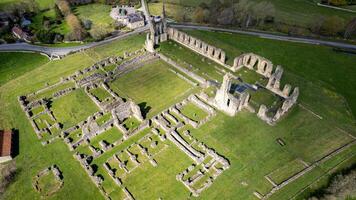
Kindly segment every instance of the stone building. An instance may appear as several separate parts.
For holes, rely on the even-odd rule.
[[[147,2],[144,0],[142,0],[142,5],[146,8],[143,10],[147,11],[145,13],[146,20],[147,19],[150,30],[150,31],[147,35],[145,44],[146,50],[150,52],[154,52],[154,50],[155,46],[159,44],[161,42],[167,41],[168,37],[167,25],[165,13],[165,4],[163,4],[163,11],[161,16],[159,17],[153,17],[149,14],[148,9]]]
[[[117,6],[113,8],[110,14],[110,16],[118,22],[119,22],[131,29],[135,29],[141,27],[143,27],[145,24],[144,19],[141,13],[137,12],[135,8],[134,7],[126,6]]]
[[[220,110],[231,116],[233,116],[245,106],[247,106],[250,98],[250,95],[246,92],[238,93],[237,97],[230,93],[230,91],[232,84],[232,77],[230,74],[226,74],[223,79],[223,82],[220,88],[217,90],[215,98],[215,106]]]
[[[126,18],[125,22],[128,28],[133,29],[140,28],[138,27],[143,27],[145,25],[143,17],[140,14],[136,13],[132,13],[132,14],[127,15],[127,20]]]
[[[12,160],[12,135],[13,135],[12,131],[8,130],[4,130],[6,131],[0,131],[0,163],[3,163]]]

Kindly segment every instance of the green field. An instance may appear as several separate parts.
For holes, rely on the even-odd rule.
[[[9,81],[18,77],[34,69],[47,63],[48,62],[48,58],[44,56],[38,54],[30,53],[1,53],[0,56],[0,86],[3,85]],[[17,58],[18,58],[21,57],[22,63],[19,63]]]
[[[98,4],[87,4],[89,5],[84,5],[76,7],[74,11],[79,18],[83,21],[84,20],[90,20],[92,23],[92,29],[94,28],[98,28],[103,29],[108,32],[110,32],[114,31],[114,21],[110,16],[111,7],[110,5]]]
[[[91,164],[99,167],[95,174],[104,177],[103,188],[115,199],[122,199],[124,193],[113,181],[102,166],[115,154],[122,156],[133,171],[123,179],[124,184],[136,199],[233,199],[255,199],[252,193],[256,191],[266,195],[273,187],[263,176],[269,175],[279,183],[303,168],[296,160],[300,159],[310,164],[343,145],[351,141],[356,129],[354,115],[356,109],[354,88],[355,56],[333,51],[327,47],[274,41],[246,36],[198,31],[189,31],[189,33],[211,44],[215,44],[226,51],[229,61],[243,52],[254,52],[272,60],[276,64],[281,64],[286,70],[281,84],[289,83],[300,88],[301,93],[296,106],[275,126],[270,126],[256,117],[256,113],[243,111],[235,117],[230,117],[220,112],[197,130],[187,125],[180,131],[188,129],[192,136],[215,150],[230,161],[231,166],[219,176],[209,188],[201,193],[199,198],[190,197],[189,192],[182,183],[176,180],[176,176],[194,162],[168,140],[161,142],[155,134],[148,139],[140,140],[144,135],[151,134],[150,129],[145,129],[94,160]],[[101,59],[113,55],[122,56],[125,51],[131,52],[141,48],[144,40],[144,35],[138,35],[88,50],[70,55],[60,60],[37,64],[24,73],[17,71],[13,72],[12,80],[0,85],[0,129],[16,128],[19,132],[20,153],[15,159],[18,171],[15,181],[5,192],[3,199],[41,199],[40,194],[35,191],[31,185],[33,178],[38,172],[46,167],[56,164],[63,173],[65,182],[63,188],[55,194],[52,199],[104,199],[61,138],[46,146],[41,145],[17,100],[17,96],[31,93],[42,88],[47,84],[53,84],[79,70],[92,65]],[[163,61],[152,61],[133,71],[121,76],[109,85],[120,96],[134,100],[149,118],[155,115],[187,97],[190,93],[199,92],[199,88],[194,87],[170,71],[171,67]],[[51,109],[59,120],[67,128],[85,119],[98,109],[86,95],[82,89],[78,89],[53,101]],[[316,180],[321,177],[323,181],[334,167],[346,167],[355,161],[355,145],[353,147],[324,163],[273,195],[271,199],[290,199],[309,185],[320,185]],[[197,73],[216,74],[217,80],[221,77],[212,61],[204,60],[196,54],[173,43],[168,42],[161,45],[160,52],[176,59],[185,67],[195,69]],[[139,142],[151,152],[160,153],[154,156],[159,166],[153,167],[147,160],[135,169],[129,158],[121,151],[128,147],[143,160],[139,149],[131,147]],[[93,138],[92,145],[98,146],[99,141],[104,140],[111,143],[123,136],[116,128],[112,128],[101,135]],[[181,109],[184,114],[195,120],[199,120],[205,117],[206,113],[191,103]],[[274,102],[274,96],[267,96],[262,92],[251,96],[258,103]],[[27,62],[12,55],[11,61],[17,67]],[[126,126],[132,129],[138,125],[137,121],[128,119]],[[159,140],[160,149],[153,149],[151,140]],[[81,133],[80,129],[68,137],[76,140]],[[111,118],[109,114],[96,120],[101,123]],[[59,88],[37,95],[48,96]],[[246,79],[253,81],[257,78],[246,74]],[[90,150],[83,147],[80,152],[90,154]],[[281,146],[276,139],[282,139],[286,145]],[[101,91],[96,92],[102,99],[105,95]]]
[[[191,90],[188,90],[193,86],[178,77],[169,70],[169,65],[162,61],[157,61],[146,65],[121,77],[112,83],[109,84],[114,91],[120,95],[133,99],[144,111],[147,115],[148,118],[152,117],[171,105],[189,95]]]
[[[160,44],[160,51],[167,56],[179,64],[183,67],[203,77],[208,80],[214,80],[221,81],[223,76],[223,74],[218,71],[214,67],[214,66],[218,67],[218,64],[196,53],[191,52],[189,49],[177,43],[172,41],[168,41]]]
[[[35,1],[38,5],[40,9],[44,9],[51,8],[54,6],[55,2],[55,0],[35,0]],[[0,3],[0,10],[7,8],[9,6],[11,6],[11,4],[16,3],[18,3],[22,1],[20,0],[2,0]]]
[[[98,109],[95,104],[91,100],[85,93],[83,90],[77,90],[56,100],[51,104],[51,108],[53,111],[55,118],[64,125],[64,129],[71,127],[84,120],[89,116],[93,114],[98,111]]]

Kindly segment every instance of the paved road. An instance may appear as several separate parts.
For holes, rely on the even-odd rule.
[[[338,42],[326,41],[325,40],[311,39],[295,37],[287,36],[283,36],[265,33],[248,31],[229,29],[220,28],[196,25],[180,24],[170,24],[170,26],[178,28],[192,29],[197,30],[202,30],[217,31],[235,33],[244,34],[261,37],[262,38],[266,38],[276,40],[288,41],[293,42],[304,43],[316,45],[322,45],[334,47],[347,49],[356,50],[356,45]]]
[[[53,55],[64,56],[71,52],[75,52],[100,45],[109,43],[115,40],[122,39],[131,35],[137,34],[145,31],[149,29],[147,25],[146,26],[135,30],[131,32],[120,35],[103,41],[90,43],[83,45],[71,47],[50,47],[34,45],[24,43],[6,44],[0,45],[0,51],[32,51],[37,52],[44,53],[50,56]],[[194,25],[181,24],[171,23],[170,26],[178,28],[192,29],[197,30],[202,30],[217,31],[234,33],[245,34],[255,36],[276,40],[288,41],[293,42],[304,43],[316,45],[324,45],[334,47],[347,49],[356,50],[356,45],[349,44],[337,42],[327,41],[314,39],[300,38],[296,37],[275,35],[266,33],[248,31],[228,29],[213,27]]]
[[[71,52],[74,52],[101,45],[112,42],[112,41],[122,39],[131,35],[137,34],[145,31],[149,28],[146,26],[141,28],[140,28],[133,31],[105,40],[99,42],[95,42],[82,45],[78,46],[68,47],[50,47],[35,45],[30,44],[26,43],[22,43],[6,44],[0,45],[0,51],[27,51],[38,52],[46,54],[50,56],[53,55],[64,56]]]

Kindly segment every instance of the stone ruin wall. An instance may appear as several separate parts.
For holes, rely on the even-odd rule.
[[[226,67],[225,60],[226,62],[226,56],[225,52],[221,49],[214,46],[208,44],[200,40],[185,33],[174,28],[169,27],[168,30],[168,35],[169,39],[170,39],[177,42],[202,55]]]

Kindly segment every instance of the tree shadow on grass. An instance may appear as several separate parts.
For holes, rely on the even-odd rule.
[[[147,106],[147,102],[143,102],[138,104],[142,113],[142,115],[145,119],[148,113],[151,109],[151,106]]]

